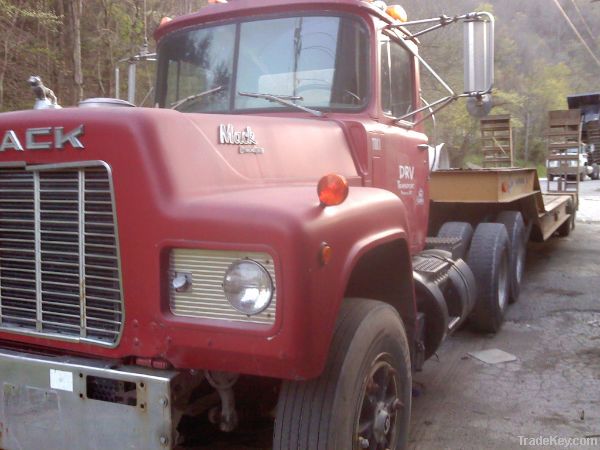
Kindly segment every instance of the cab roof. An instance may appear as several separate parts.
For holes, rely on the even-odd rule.
[[[381,19],[391,23],[393,20],[381,10],[373,6],[371,2],[366,0],[249,0],[230,0],[230,2],[222,4],[213,4],[203,8],[196,13],[180,16],[161,26],[155,31],[154,36],[157,41],[169,33],[183,28],[217,20],[238,17],[250,16],[256,14],[272,13],[303,9],[332,10],[344,10],[352,12],[365,11]]]

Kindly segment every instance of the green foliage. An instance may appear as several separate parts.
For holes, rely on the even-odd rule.
[[[81,30],[81,59],[84,97],[115,96],[115,67],[119,61],[140,53],[148,36],[148,51],[153,51],[152,34],[162,17],[178,15],[195,11],[207,4],[205,0],[72,0],[0,0],[0,111],[32,108],[33,98],[25,81],[31,75],[39,75],[55,92],[63,105],[73,104],[79,98],[74,80],[74,28],[70,5],[78,1],[82,3]],[[138,82],[140,97],[146,96],[154,81],[155,66],[140,64]],[[125,92],[126,86],[123,78],[120,92]],[[126,64],[120,67],[126,72]]]
[[[59,19],[56,15],[51,12],[44,9],[33,8],[30,6],[23,6],[18,2],[11,2],[4,0],[0,0],[0,18],[2,18],[2,22],[7,22],[9,23],[18,20],[29,21],[35,21],[49,27],[53,25],[58,25]],[[44,8],[44,2],[38,2],[36,6]]]
[[[566,96],[574,93],[600,91],[600,68],[594,62],[553,3],[546,0],[489,0],[485,3],[467,0],[457,2],[450,0],[405,0],[404,5],[411,19],[439,16],[440,11],[450,15],[476,10],[494,13],[496,17],[495,76],[494,107],[491,114],[511,114],[514,150],[517,158],[526,158],[532,166],[545,160],[546,148],[545,135],[549,110],[567,108]],[[458,92],[462,92],[462,31],[460,25],[421,36],[421,53]],[[444,141],[453,154],[453,160],[461,162],[471,161],[480,152],[478,140],[479,130],[477,121],[470,120],[464,111],[464,105],[457,105],[438,114],[438,142]],[[600,29],[600,4],[575,0],[592,30]],[[427,77],[423,75],[423,92],[429,101],[440,97],[441,90],[432,87]],[[588,42],[595,53],[600,56],[600,36],[588,37]],[[584,27],[574,9],[567,1],[566,10],[578,27]]]

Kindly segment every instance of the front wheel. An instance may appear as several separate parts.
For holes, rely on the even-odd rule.
[[[404,449],[407,445],[411,403],[411,375],[408,344],[402,321],[394,308],[382,302],[362,299],[346,299],[341,309],[330,349],[329,358],[323,373],[318,379],[302,382],[285,381],[282,386],[277,407],[275,425],[273,449],[278,450],[386,450]]]

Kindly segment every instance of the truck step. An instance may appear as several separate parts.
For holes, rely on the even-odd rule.
[[[413,259],[413,270],[426,275],[434,275],[446,271],[449,266],[449,262],[441,258],[433,256],[425,257],[421,255],[416,255]]]
[[[455,259],[458,257],[457,252],[461,245],[461,239],[458,237],[427,237],[425,245],[426,250],[432,249],[436,249],[448,251],[452,254],[452,258]]]

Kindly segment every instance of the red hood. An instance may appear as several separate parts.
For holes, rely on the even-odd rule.
[[[14,131],[25,151],[8,149],[0,153],[0,162],[24,161],[30,164],[42,164],[92,160],[106,161],[112,168],[117,181],[127,177],[131,183],[137,183],[136,177],[150,176],[155,186],[159,183],[161,194],[187,196],[240,188],[246,185],[289,183],[313,181],[330,172],[337,172],[352,179],[358,176],[347,141],[339,125],[325,119],[304,119],[233,115],[184,114],[175,111],[140,108],[110,108],[84,109],[71,108],[62,110],[24,111],[0,115],[0,140],[10,129]],[[27,150],[26,129],[63,127],[65,134],[81,125],[85,133],[78,137],[85,148],[75,150],[68,142],[63,149]],[[35,142],[53,141],[53,130],[47,135],[34,136]]]
[[[349,176],[355,185],[360,183],[346,136],[366,140],[365,132],[330,119],[186,114],[170,110],[135,108],[72,108],[61,110],[37,110],[0,114],[0,141],[13,132],[23,147],[47,147],[58,130],[63,139],[83,124],[84,134],[78,137],[84,149],[67,144],[61,149],[6,149],[0,153],[0,166],[21,160],[29,164],[53,164],[100,160],[110,165],[113,183],[125,307],[125,322],[122,337],[116,348],[106,348],[88,342],[74,343],[50,337],[22,335],[0,328],[0,340],[107,358],[160,357],[172,362],[175,367],[204,368],[291,378],[314,376],[321,368],[327,346],[322,344],[323,335],[312,331],[330,329],[341,284],[329,282],[337,275],[342,279],[349,277],[349,260],[359,257],[361,251],[376,242],[405,238],[405,207],[393,193],[373,188],[352,189],[344,204],[329,208],[320,208],[316,190],[317,180],[330,171]],[[173,248],[190,248],[266,252],[274,257],[280,313],[271,329],[170,315],[168,300],[169,251]],[[240,153],[240,144],[220,144],[220,125],[232,125],[233,132],[251,131],[256,142],[241,147],[264,148],[264,153]],[[338,251],[336,259],[323,270],[316,255],[325,241]],[[307,303],[314,304],[313,315],[305,313]]]

